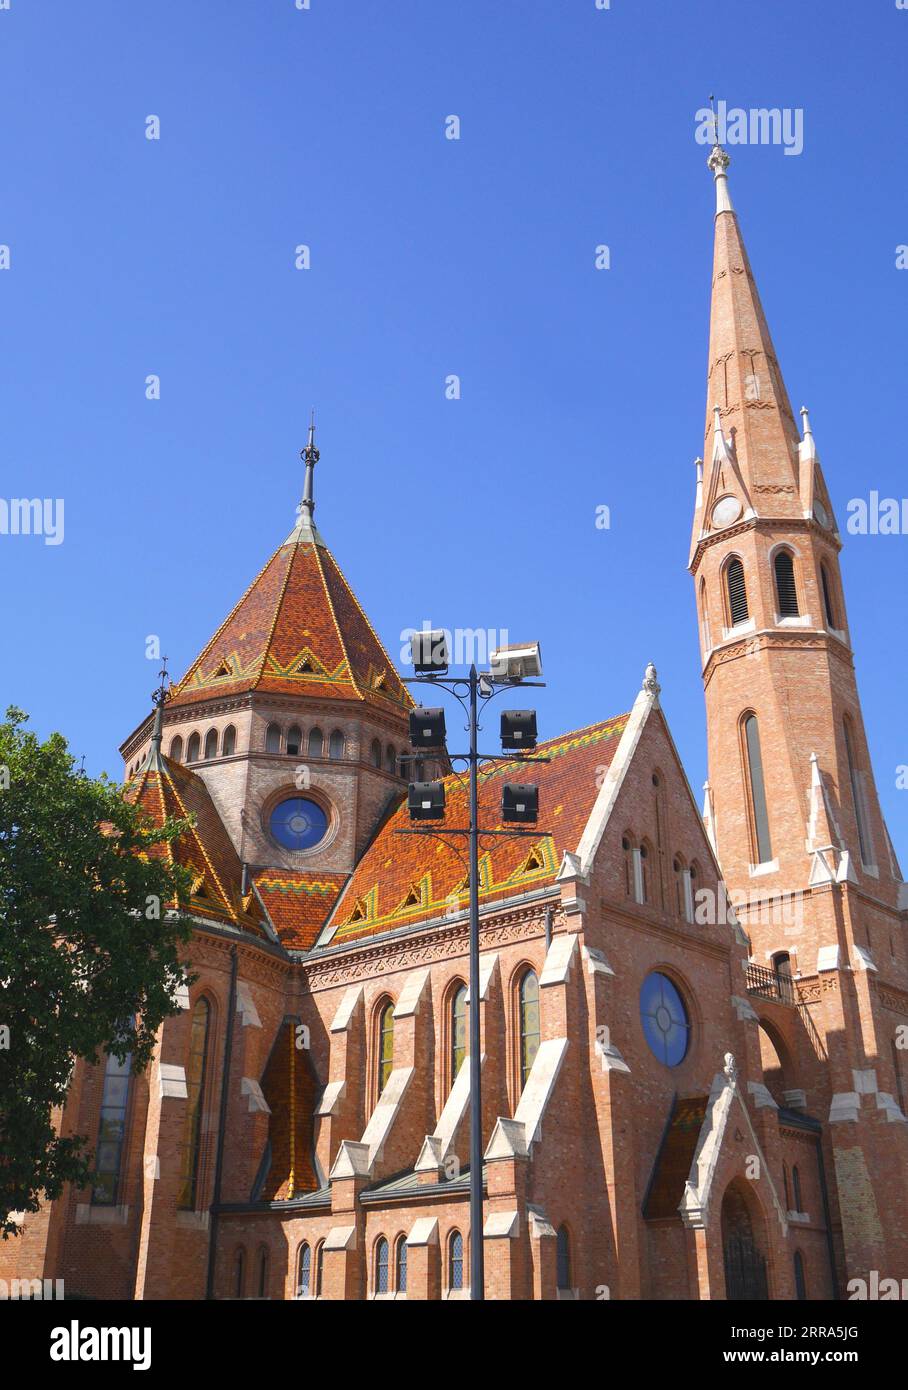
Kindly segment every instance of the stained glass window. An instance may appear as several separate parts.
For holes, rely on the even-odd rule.
[[[690,1024],[682,997],[672,981],[659,972],[653,972],[644,980],[640,996],[640,1012],[643,1029],[648,1045],[656,1057],[667,1066],[676,1066],[684,1059],[688,1048]]]
[[[389,1276],[389,1248],[388,1241],[383,1237],[377,1242],[375,1260],[375,1293],[384,1294],[389,1292],[390,1285]]]
[[[396,1288],[398,1293],[405,1293],[407,1288],[407,1247],[406,1238],[402,1236],[398,1241],[396,1252]]]
[[[454,993],[451,1004],[451,1083],[455,1080],[466,1055],[467,1047],[467,990],[465,985],[461,984]]]
[[[539,986],[537,977],[534,971],[528,970],[521,981],[519,997],[520,1047],[520,1069],[521,1089],[525,1085],[540,1045],[540,1025]]]
[[[381,1095],[393,1070],[393,1004],[389,1001],[381,1010],[378,1023],[378,1094]]]
[[[272,836],[282,846],[291,850],[301,850],[314,847],[325,837],[328,824],[327,812],[315,801],[306,797],[293,797],[280,802],[271,813],[269,824]]]
[[[298,1276],[298,1295],[302,1297],[309,1297],[311,1290],[312,1254],[310,1244],[304,1243],[299,1251]]]
[[[451,1236],[449,1242],[449,1290],[462,1290],[464,1286],[463,1247],[463,1237],[459,1231],[454,1231]]]

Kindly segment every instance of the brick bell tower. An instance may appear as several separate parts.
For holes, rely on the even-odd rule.
[[[697,459],[696,503],[689,565],[695,584],[708,729],[708,770],[703,814],[731,895],[748,900],[737,913],[752,942],[752,981],[766,971],[766,998],[757,1009],[768,1043],[763,1065],[782,1068],[788,1102],[823,1123],[839,1269],[845,1277],[908,1276],[908,1010],[908,897],[881,812],[860,707],[839,560],[841,541],[806,410],[802,410],[803,436],[797,428],[728,189],[728,154],[717,144],[709,158],[717,192],[704,460]]]

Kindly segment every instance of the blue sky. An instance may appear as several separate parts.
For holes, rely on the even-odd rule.
[[[650,658],[658,665],[665,708],[695,789],[705,778],[704,713],[688,552],[694,473],[703,433],[713,193],[694,119],[711,90],[733,105],[803,108],[804,153],[791,158],[779,146],[732,148],[731,186],[794,407],[807,403],[840,524],[852,496],[905,494],[907,272],[895,269],[896,246],[907,241],[908,13],[884,2],[616,1],[604,12],[590,0],[310,0],[159,0],[154,4],[12,2],[0,15],[1,238],[12,264],[0,277],[3,496],[65,498],[65,543],[0,536],[4,612],[0,698],[28,709],[39,732],[60,728],[91,771],[120,772],[116,746],[146,712],[158,665],[145,659],[147,634],[158,634],[179,676],[293,522],[309,406],[319,412],[318,523],[392,655],[406,626],[487,627],[541,640],[549,685],[537,703],[547,736],[627,709]],[[864,711],[884,807],[904,867],[908,867],[907,793],[896,791],[896,767],[908,761],[903,711],[908,662],[902,630],[908,536],[848,537],[842,562]],[[594,270],[596,245],[610,246],[611,270]],[[161,400],[145,400],[147,375],[160,375]],[[298,244],[311,247],[311,270],[294,268]],[[461,117],[461,140],[444,139],[448,115]],[[445,400],[447,375],[461,377],[461,399]],[[145,139],[146,116],[160,117],[161,140]],[[611,529],[596,528],[596,507],[610,507]]]

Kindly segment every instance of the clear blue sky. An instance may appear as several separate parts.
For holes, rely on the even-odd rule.
[[[292,0],[16,1],[0,16],[0,242],[11,247],[11,270],[0,273],[2,495],[65,498],[65,543],[0,536],[3,623],[1,700],[26,707],[42,734],[59,727],[92,771],[121,769],[115,747],[146,712],[158,665],[145,660],[145,636],[158,633],[179,676],[293,521],[309,405],[319,416],[318,523],[392,654],[406,625],[485,626],[541,639],[550,686],[538,703],[546,736],[627,709],[649,658],[658,665],[666,711],[697,794],[705,774],[704,716],[691,581],[686,571],[696,457],[703,439],[713,193],[693,118],[712,90],[733,105],[803,108],[804,153],[790,158],[778,147],[732,148],[731,185],[795,409],[807,402],[840,524],[851,496],[907,494],[906,271],[895,270],[895,246],[907,242],[908,16],[891,1],[614,0],[606,12],[589,0],[314,0],[301,12]],[[895,790],[896,766],[908,762],[904,709],[908,659],[903,633],[908,537],[848,537],[843,565],[864,709],[886,816],[908,870],[908,793]],[[297,244],[311,246],[312,270],[293,268]],[[610,246],[612,269],[593,269],[596,244]],[[462,400],[445,400],[444,378],[461,376]],[[161,375],[161,401],[144,399],[148,374]],[[462,118],[460,142],[443,138],[449,114]],[[145,140],[147,115],[161,118],[161,141]],[[611,507],[611,530],[595,528],[598,505]]]

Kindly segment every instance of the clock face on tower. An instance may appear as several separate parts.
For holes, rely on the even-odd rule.
[[[724,528],[735,522],[741,514],[741,504],[736,497],[728,495],[719,499],[713,507],[711,517],[713,525],[718,528]]]
[[[282,801],[275,806],[269,817],[269,827],[271,835],[282,847],[292,850],[312,849],[324,839],[328,826],[327,812],[312,798],[295,796]]]

